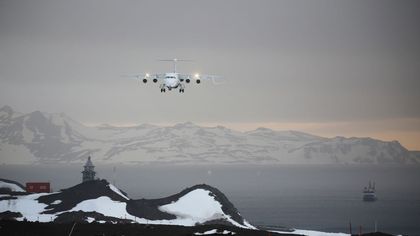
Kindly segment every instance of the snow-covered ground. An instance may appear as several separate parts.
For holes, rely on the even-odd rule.
[[[22,216],[16,220],[23,220],[25,219],[29,221],[33,221],[48,222],[53,221],[57,216],[53,214],[44,214],[41,212],[45,211],[46,204],[40,203],[36,200],[41,196],[49,194],[47,193],[40,194],[33,194],[22,196],[18,196],[17,199],[12,199],[4,200],[0,201],[0,212],[10,211],[13,212],[18,212],[22,214]]]
[[[288,231],[274,231],[270,230],[270,232],[283,233],[300,235],[313,236],[351,236],[350,234],[342,233],[323,232],[319,231],[307,230],[295,229],[295,230],[290,232]]]

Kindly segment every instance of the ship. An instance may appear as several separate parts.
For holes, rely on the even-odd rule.
[[[371,183],[373,182],[369,181],[369,185],[365,187],[364,186],[363,195],[363,201],[372,202],[377,200],[376,192],[375,187],[375,182]]]

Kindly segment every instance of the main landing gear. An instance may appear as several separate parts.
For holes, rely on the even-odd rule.
[[[179,91],[179,93],[184,93],[185,92],[184,87],[185,89],[185,85],[181,83],[178,85],[180,86]]]
[[[165,86],[166,85],[162,84],[161,83],[160,88],[161,93],[164,92],[166,92]]]

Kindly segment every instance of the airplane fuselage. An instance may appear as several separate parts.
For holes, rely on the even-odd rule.
[[[163,78],[163,83],[164,87],[170,90],[176,88],[178,88],[181,84],[180,78],[178,73],[165,73],[164,80]]]

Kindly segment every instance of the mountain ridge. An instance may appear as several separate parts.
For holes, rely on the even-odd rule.
[[[416,164],[420,163],[420,155],[418,151],[410,151],[405,148],[397,141],[383,141],[367,137],[363,138],[353,137],[347,138],[338,136],[333,138],[326,138],[294,130],[278,131],[261,127],[251,131],[241,132],[221,126],[211,127],[203,127],[190,122],[186,122],[164,127],[148,124],[144,124],[131,127],[119,127],[108,125],[102,125],[98,127],[85,126],[63,113],[47,113],[36,111],[25,114],[13,111],[11,107],[5,106],[0,109],[0,153],[3,164],[83,163],[87,155],[94,155],[95,160],[99,160],[103,163],[150,164],[168,163],[175,164]]]

